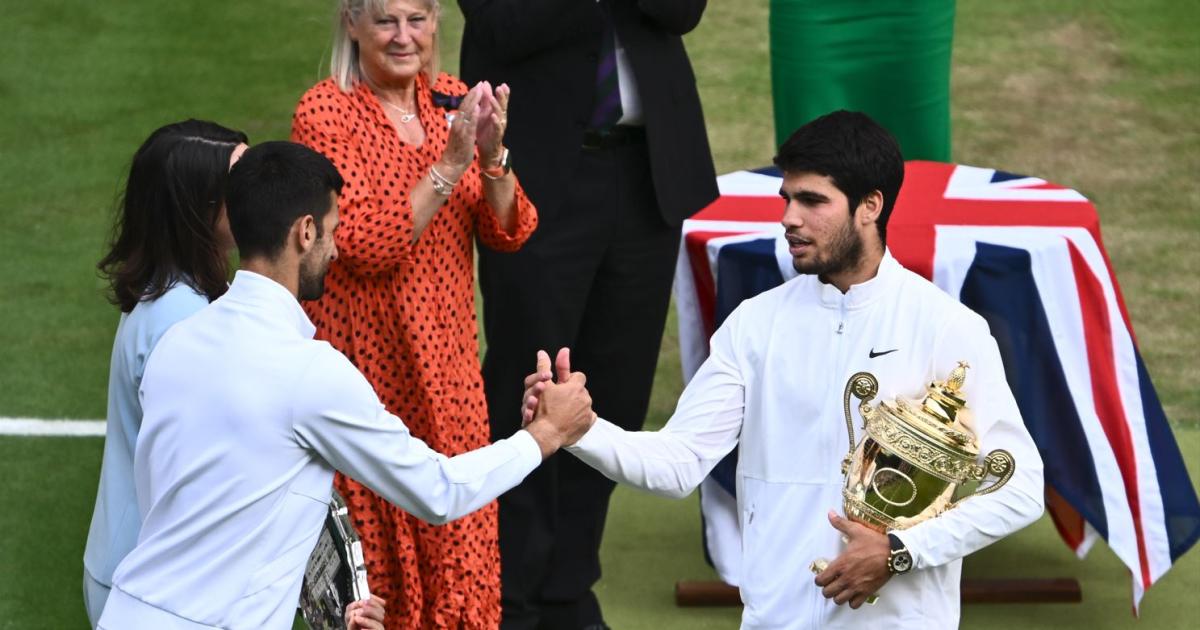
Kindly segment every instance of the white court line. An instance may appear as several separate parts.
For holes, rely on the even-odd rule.
[[[0,418],[0,435],[23,436],[53,436],[76,437],[103,437],[106,433],[106,422],[101,420],[76,420],[54,419],[16,418]]]

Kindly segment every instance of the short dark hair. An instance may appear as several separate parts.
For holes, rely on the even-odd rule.
[[[226,252],[222,251],[215,234],[231,155],[237,146],[248,142],[246,134],[206,121],[189,120],[163,126],[152,133],[134,154],[124,190],[118,202],[108,251],[96,266],[110,285],[110,301],[129,313],[139,302],[158,299],[177,282],[183,282],[213,301],[225,292],[228,279]]]
[[[318,238],[322,233],[322,220],[330,208],[329,192],[341,193],[343,180],[336,168],[325,156],[303,145],[285,141],[264,142],[247,150],[230,172],[225,201],[231,230],[242,258],[264,257],[272,260],[282,251],[289,231],[298,218],[311,214],[317,222]]]
[[[904,177],[904,163],[899,144],[887,130],[863,113],[840,110],[820,117],[800,127],[781,146],[774,162],[785,174],[809,172],[830,177],[837,188],[847,196],[852,215],[866,195],[875,190],[882,192],[883,206],[875,225],[882,243],[886,243],[886,228]]]

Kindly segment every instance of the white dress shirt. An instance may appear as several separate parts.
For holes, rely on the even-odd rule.
[[[876,277],[843,293],[811,276],[802,276],[744,302],[711,338],[711,354],[684,391],[671,421],[659,432],[628,432],[601,420],[569,451],[612,479],[670,497],[687,496],[736,444],[740,448],[736,479],[743,552],[741,595],[744,602],[743,629],[865,628],[886,627],[954,628],[958,625],[961,558],[1038,519],[1043,509],[1042,463],[1011,394],[995,342],[982,318],[885,254]],[[879,603],[854,610],[825,599],[808,566],[816,558],[834,559],[842,549],[841,535],[827,522],[827,510],[842,511],[840,463],[849,446],[842,406],[843,388],[851,375],[861,370],[875,374],[881,386],[876,402],[901,395],[920,400],[929,381],[944,379],[961,359],[970,362],[964,391],[983,453],[1002,447],[1014,455],[1017,471],[1005,487],[992,494],[969,499],[943,515],[897,533],[916,560],[913,572],[893,578],[881,589]],[[856,440],[863,438],[861,419],[855,409]]]
[[[112,591],[98,626],[109,629],[291,628],[304,569],[322,527],[335,468],[360,481],[381,496],[424,520],[441,524],[476,510],[519,482],[541,462],[540,448],[527,431],[453,459],[439,454],[411,435],[400,419],[387,412],[366,380],[343,355],[324,342],[312,340],[314,328],[294,297],[280,284],[254,273],[239,271],[227,294],[165,333],[147,364],[141,387],[143,418],[134,459],[136,491],[143,524],[137,545],[117,568]]]
[[[644,125],[640,95],[630,60],[620,38],[614,31],[614,48],[618,82],[618,88],[622,109],[622,115],[616,123],[620,125],[639,126]],[[598,4],[600,0],[595,0]]]
[[[623,114],[616,124],[632,126],[640,126],[644,125],[640,95],[631,63],[625,48],[622,44],[620,38],[614,34],[615,44],[615,55],[618,78],[619,92]]]

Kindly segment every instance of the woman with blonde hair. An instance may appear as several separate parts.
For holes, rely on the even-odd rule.
[[[509,88],[481,83],[471,88],[437,69],[437,34],[440,6],[436,0],[341,0],[336,20],[330,76],[303,94],[294,116],[292,138],[323,153],[336,165],[346,182],[339,201],[341,223],[335,233],[339,256],[329,271],[324,297],[305,306],[321,337],[343,352],[366,376],[390,411],[401,417],[413,433],[447,456],[485,446],[490,440],[479,362],[474,297],[474,242],[501,252],[518,249],[536,228],[537,215],[509,168],[504,142]],[[389,601],[388,628],[495,628],[501,619],[496,504],[445,526],[431,526],[387,503],[360,484],[339,474],[334,484],[347,501],[364,544],[371,590]]]

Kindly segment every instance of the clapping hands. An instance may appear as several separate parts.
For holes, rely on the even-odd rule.
[[[508,84],[501,84],[493,89],[487,81],[480,83],[487,89],[482,95],[479,114],[477,119],[476,144],[478,148],[481,163],[487,166],[493,166],[500,161],[503,148],[503,140],[507,124],[507,113],[510,91]]]
[[[503,139],[507,124],[507,112],[510,90],[506,83],[494,88],[488,81],[482,81],[471,88],[459,104],[459,108],[451,123],[449,141],[442,158],[446,165],[455,170],[454,175],[459,176],[469,167],[477,148],[481,161],[486,165],[491,165],[499,162],[503,149]]]

